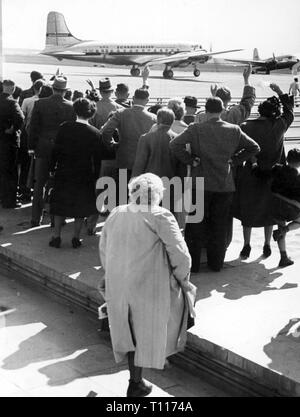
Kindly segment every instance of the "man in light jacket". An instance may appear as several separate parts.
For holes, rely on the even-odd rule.
[[[127,182],[130,178],[135,160],[138,142],[141,136],[149,131],[156,122],[156,116],[146,110],[146,106],[149,100],[149,92],[145,89],[141,88],[136,90],[133,99],[133,107],[115,111],[113,115],[102,128],[102,135],[104,144],[109,148],[116,148],[116,165],[118,170],[122,169],[127,171]],[[113,134],[117,128],[119,135],[119,142],[114,141]]]

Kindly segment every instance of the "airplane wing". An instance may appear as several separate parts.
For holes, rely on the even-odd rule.
[[[226,59],[225,57],[225,61],[237,63],[246,64],[244,65],[251,64],[253,66],[263,66],[266,62],[267,61],[261,60],[256,60],[238,59]]]
[[[174,66],[185,62],[195,62],[200,61],[204,62],[211,56],[233,52],[242,51],[242,49],[233,49],[235,50],[230,50],[214,52],[208,52],[201,50],[196,50],[188,52],[178,53],[172,55],[154,59],[149,62],[148,65],[166,64],[167,65],[169,64]]]
[[[40,54],[50,55],[56,57],[73,56],[85,56],[87,55],[83,52],[78,52],[63,50],[65,51],[56,51],[58,52],[53,51],[45,52],[44,51]]]

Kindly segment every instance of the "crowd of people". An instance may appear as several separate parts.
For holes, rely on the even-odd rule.
[[[285,156],[284,135],[293,121],[293,96],[285,95],[277,84],[269,85],[276,95],[264,100],[258,107],[259,118],[248,120],[256,99],[255,89],[249,82],[251,65],[243,71],[244,88],[240,104],[231,105],[231,91],[225,87],[211,86],[211,97],[206,100],[205,109],[201,109],[195,97],[171,98],[165,107],[160,103],[149,107],[148,68],[143,71],[143,85],[135,91],[131,101],[129,87],[123,83],[113,87],[109,78],[99,80],[99,89],[88,79],[89,89],[85,92],[69,90],[67,77],[58,72],[48,83],[38,71],[31,72],[32,87],[22,92],[11,79],[2,81],[0,99],[0,198],[3,209],[17,208],[23,203],[32,203],[31,228],[40,226],[47,206],[53,233],[48,245],[60,249],[62,242],[61,232],[66,218],[75,218],[71,244],[74,249],[81,247],[81,231],[85,221],[89,235],[95,234],[99,212],[96,207],[97,192],[96,183],[99,177],[110,177],[119,185],[121,171],[129,190],[129,203],[120,205],[117,191],[116,206],[110,213],[107,209],[101,213],[107,217],[100,240],[100,257],[106,275],[99,288],[107,301],[113,348],[117,362],[127,354],[130,374],[127,396],[145,396],[152,390],[142,378],[142,367],[163,368],[166,356],[183,349],[188,315],[194,314],[191,301],[196,291],[189,281],[190,271],[199,272],[201,249],[206,248],[208,267],[216,273],[223,268],[226,251],[232,240],[233,217],[239,219],[243,225],[244,243],[240,255],[243,260],[249,257],[252,227],[265,227],[263,257],[270,257],[272,234],[280,250],[280,268],[293,264],[286,251],[286,234],[300,226],[300,150],[294,149]],[[164,180],[176,178],[192,180],[191,204],[197,202],[197,178],[204,178],[204,216],[199,222],[188,222],[188,213],[175,211],[176,201],[171,202],[169,209],[162,207]],[[274,224],[279,227],[273,232]]]

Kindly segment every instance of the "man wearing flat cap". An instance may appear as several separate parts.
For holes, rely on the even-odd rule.
[[[33,227],[40,225],[43,208],[43,196],[44,188],[49,176],[49,167],[54,141],[60,125],[66,121],[75,121],[76,117],[73,109],[72,102],[64,99],[64,96],[68,88],[67,83],[67,78],[64,76],[56,76],[52,85],[53,91],[53,95],[49,97],[41,99],[35,102],[30,123],[28,145],[29,150],[34,151],[36,159],[35,161],[34,188],[32,211],[32,218],[31,223]]]
[[[137,145],[141,135],[147,133],[156,122],[156,116],[146,110],[146,106],[149,100],[149,94],[148,90],[142,89],[136,89],[133,99],[133,106],[127,109],[117,110],[104,126],[102,133],[104,142],[108,147],[116,149],[116,164],[118,169],[127,169],[127,178],[129,181],[135,160]],[[119,143],[115,142],[113,138],[113,134],[116,129],[118,129],[119,135]]]

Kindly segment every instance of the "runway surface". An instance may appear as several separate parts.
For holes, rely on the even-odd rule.
[[[97,87],[100,79],[106,77],[110,77],[113,85],[120,83],[128,83],[132,95],[134,90],[142,85],[142,77],[130,77],[128,67],[120,68],[104,68],[81,66],[62,66],[57,60],[57,65],[47,65],[12,63],[4,63],[4,78],[9,78],[14,80],[22,89],[30,87],[30,71],[37,70],[42,72],[47,80],[55,73],[58,67],[69,78],[69,88],[84,91],[89,87],[85,80],[91,79]],[[167,80],[162,78],[162,69],[160,70],[151,70],[149,81],[151,96],[165,98],[190,95],[206,98],[210,96],[210,85],[215,83],[228,86],[231,90],[233,97],[241,97],[244,83],[242,73],[232,72],[201,72],[200,77],[196,78],[192,75],[192,71],[188,72],[178,71],[174,70],[174,80]],[[278,83],[284,92],[288,91],[289,86],[292,81],[294,76],[291,74],[286,74],[272,73],[271,75],[257,74],[251,76],[250,81],[252,85],[256,87],[257,97],[267,97],[273,95],[273,92],[266,86],[268,82],[274,82]]]

